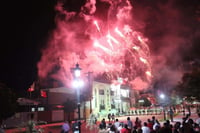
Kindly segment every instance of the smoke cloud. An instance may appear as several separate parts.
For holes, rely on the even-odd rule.
[[[152,83],[155,88],[162,89],[173,89],[181,79],[182,76],[185,71],[184,65],[185,63],[185,58],[191,56],[192,40],[197,37],[193,36],[199,31],[193,29],[200,24],[195,18],[195,8],[199,2],[195,1],[191,3],[185,0],[181,1],[165,0],[166,1],[143,2],[135,1],[131,4],[133,4],[135,8],[134,16],[138,18],[134,20],[138,23],[142,23],[141,31],[149,38],[150,42],[149,46],[151,50],[152,64],[153,74],[154,78]],[[192,7],[194,8],[187,8]]]
[[[42,56],[40,62],[38,62],[38,76],[44,83],[49,84],[47,79],[51,79],[62,83],[69,86],[72,80],[71,67],[74,67],[76,63],[79,63],[83,73],[92,72],[94,77],[99,77],[99,75],[106,75],[104,78],[111,80],[121,77],[129,80],[134,89],[142,90],[147,88],[156,82],[160,81],[168,88],[174,86],[181,78],[183,71],[179,66],[182,62],[183,51],[188,48],[185,46],[190,43],[190,36],[188,36],[187,32],[191,33],[191,29],[185,26],[182,22],[184,15],[177,6],[178,4],[172,1],[161,1],[147,2],[123,0],[98,0],[74,1],[67,0],[63,1],[59,1],[55,7],[57,14],[55,20],[57,26],[49,38],[48,44],[46,48],[42,50]]]

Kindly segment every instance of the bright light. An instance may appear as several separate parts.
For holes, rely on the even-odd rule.
[[[80,77],[81,74],[80,69],[78,69],[74,71],[75,77]]]
[[[164,94],[160,94],[160,98],[163,99],[165,99],[165,95]]]
[[[80,68],[78,63],[77,63],[75,68],[74,69],[74,75],[76,78],[80,77],[81,73],[81,68]]]
[[[141,100],[137,101],[140,103],[144,103],[144,100],[143,99]]]
[[[129,97],[129,91],[127,90],[121,89],[121,96],[125,97]]]
[[[100,32],[100,28],[97,21],[95,19],[94,23],[98,31]]]
[[[73,87],[76,88],[80,88],[84,86],[84,82],[81,80],[74,80],[73,83]]]

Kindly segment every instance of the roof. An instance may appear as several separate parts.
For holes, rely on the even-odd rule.
[[[68,88],[64,87],[57,87],[59,88],[54,88],[44,89],[42,90],[56,93],[61,93],[74,94],[75,93],[75,89]]]
[[[20,105],[36,105],[40,104],[40,102],[33,100],[25,98],[18,98],[17,101],[19,104]]]

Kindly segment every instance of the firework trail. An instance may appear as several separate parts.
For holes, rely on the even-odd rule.
[[[124,79],[132,85],[134,89],[145,89],[151,82],[152,75],[151,70],[151,63],[150,54],[148,46],[148,39],[138,32],[133,29],[131,24],[132,16],[131,18],[132,7],[128,0],[104,0],[103,3],[110,3],[106,13],[104,13],[106,19],[102,20],[98,13],[96,13],[97,7],[95,6],[96,2],[95,0],[89,0],[83,4],[79,12],[65,10],[64,5],[60,0],[56,6],[56,9],[58,13],[56,19],[57,28],[54,31],[50,37],[48,45],[49,46],[42,51],[42,57],[38,65],[38,74],[41,79],[44,79],[50,77],[65,84],[71,83],[71,75],[70,68],[76,66],[74,65],[78,62],[84,73],[87,72],[92,71],[94,76],[104,78],[111,81],[120,78]]]

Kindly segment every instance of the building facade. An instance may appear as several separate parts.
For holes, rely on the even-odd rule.
[[[109,113],[114,113],[115,115],[118,114],[118,115],[127,113],[132,105],[132,100],[131,93],[132,91],[128,85],[123,85],[117,84],[115,85],[107,83],[103,83],[94,81],[93,84],[92,95],[93,93],[92,104],[92,109],[95,114],[97,114],[97,113],[104,116],[108,114]]]
[[[94,81],[92,83],[92,95],[91,100],[86,101],[82,100],[81,105],[81,118],[85,118],[87,119],[92,111],[95,114],[99,114],[100,116],[104,116],[104,117],[108,115],[108,113],[113,113],[116,115],[123,115],[129,112],[130,108],[133,104],[134,95],[132,95],[133,91],[128,85],[125,85],[106,83]],[[44,100],[43,103],[48,105],[49,109],[52,110],[62,110],[62,108],[58,108],[56,107],[61,107],[68,97],[68,99],[76,100],[76,91],[73,89],[71,89],[63,87],[58,87],[60,88],[54,88],[46,89],[42,90],[47,92],[47,96]],[[78,111],[76,110],[75,111],[74,116],[75,120],[78,117],[76,112]]]

